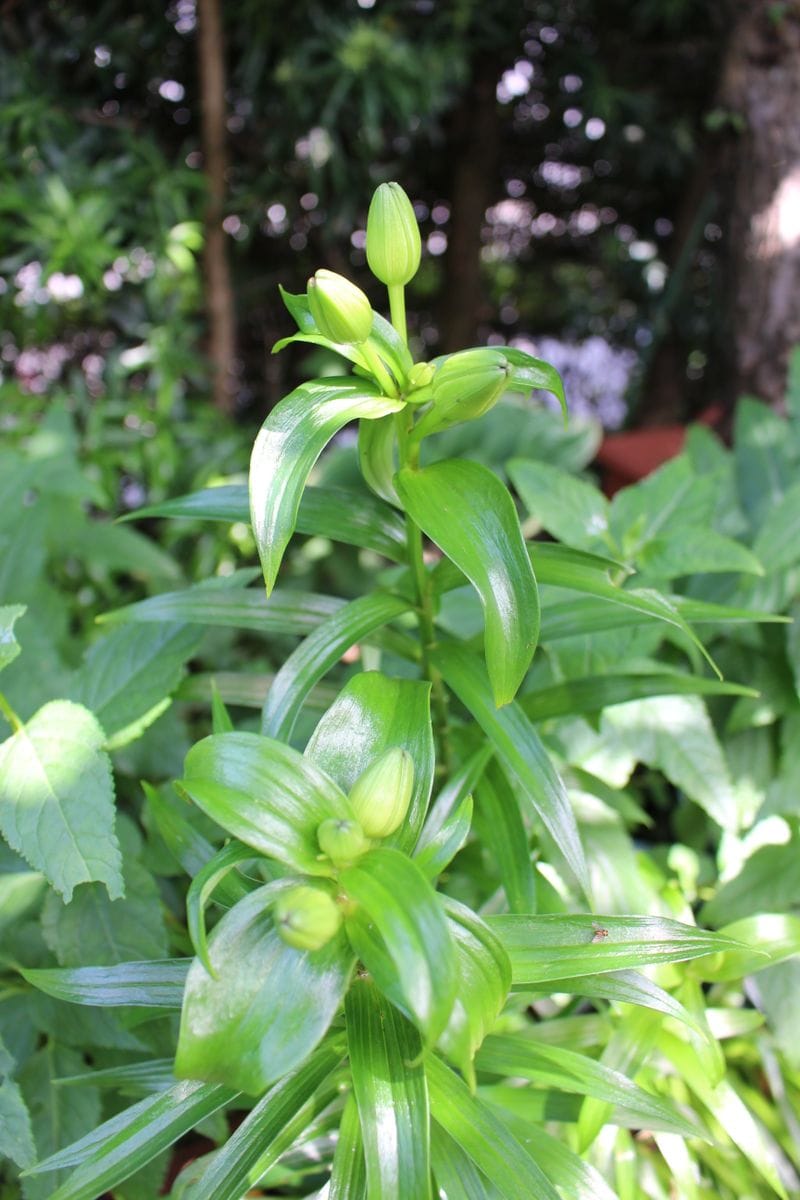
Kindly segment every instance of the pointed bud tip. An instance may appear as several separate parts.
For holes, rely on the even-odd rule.
[[[372,328],[373,312],[368,298],[364,292],[344,276],[323,268],[319,270],[308,280],[307,297],[310,312],[318,329],[324,336],[337,343],[360,344],[368,338]]]
[[[371,838],[381,839],[388,836],[399,828],[406,816],[413,792],[414,778],[414,765],[412,757],[403,747],[393,747],[372,762],[355,783],[349,797],[350,803],[366,835]]]
[[[366,255],[369,266],[374,275],[387,286],[405,285],[413,278],[419,267],[421,256],[421,241],[418,223],[410,200],[401,186],[395,182],[381,184],[376,190],[370,204],[367,223]]]

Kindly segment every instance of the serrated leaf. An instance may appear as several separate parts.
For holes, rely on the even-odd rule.
[[[429,1120],[427,1088],[421,1057],[422,1046],[418,1032],[378,991],[371,981],[359,978],[348,992],[345,1014],[354,1092],[358,1108],[365,1158],[368,1193],[386,1200],[430,1200]]]
[[[499,711],[494,706],[485,672],[480,662],[459,646],[449,642],[435,650],[433,658],[448,684],[485,732],[504,766],[519,783],[521,795],[531,806],[555,840],[569,867],[585,893],[588,888],[588,875],[577,826],[562,782],[555,770],[534,728],[515,701]]]
[[[636,556],[637,565],[655,579],[671,580],[683,575],[698,573],[745,573],[764,576],[764,567],[758,557],[739,542],[708,529],[681,529],[670,536],[654,538],[643,547]]]
[[[797,562],[800,557],[800,548],[798,544],[797,531],[800,526],[800,481],[789,487],[781,499],[767,510],[753,546],[753,552],[768,571],[780,570]]]
[[[19,968],[19,972],[30,984],[57,999],[90,1006],[109,1007],[123,1006],[180,1008],[190,959],[164,959],[162,960],[125,963],[112,966],[65,968]]]
[[[74,1092],[63,1092],[53,1086],[53,1080],[63,1074],[75,1073],[85,1069],[82,1054],[51,1042],[38,1051],[20,1074],[19,1083],[28,1105],[37,1155],[39,1159],[60,1150],[63,1145],[93,1129],[100,1119],[100,1095],[91,1086]],[[26,1200],[51,1200],[57,1185],[65,1178],[63,1168],[45,1180],[34,1176],[23,1176],[23,1193]]]
[[[346,604],[326,620],[293,651],[277,673],[267,694],[262,713],[262,733],[280,739],[288,739],[307,696],[315,685],[346,651],[366,636],[411,608],[410,602],[398,596],[377,592],[357,598]]]
[[[599,489],[567,472],[546,463],[514,459],[506,464],[509,475],[525,507],[552,536],[570,546],[586,548],[594,547],[608,535],[609,504]]]
[[[382,940],[384,951],[394,965],[394,985],[400,990],[408,1010],[429,1043],[435,1041],[446,1025],[452,1011],[457,983],[455,947],[436,893],[417,866],[397,850],[381,847],[370,851],[355,864],[340,873],[340,885],[349,898],[356,903]],[[374,969],[372,945],[361,938],[356,914],[346,919],[346,926],[356,951],[381,987],[386,970]]]
[[[68,902],[77,883],[103,882],[112,900],[123,894],[120,851],[114,831],[114,792],[109,760],[101,750],[105,734],[90,711],[68,701],[54,701],[44,706],[27,724],[0,747],[0,828],[9,844],[44,875]]]
[[[209,956],[216,978],[212,978],[198,959],[193,962],[187,977],[175,1069],[177,1076],[222,1083],[253,1094],[260,1094],[266,1087],[297,1067],[324,1036],[345,992],[355,962],[342,932],[316,952],[300,951],[288,945],[279,934],[272,917],[271,906],[287,885],[283,881],[258,888],[222,917],[209,939]]]
[[[298,871],[315,875],[330,874],[330,866],[319,861],[317,830],[321,822],[331,817],[353,819],[346,796],[328,776],[294,749],[272,739],[249,733],[211,735],[193,746],[186,758],[184,777],[179,787],[209,816],[231,835],[260,853],[277,859]]]
[[[375,419],[400,410],[404,402],[384,397],[372,382],[345,377],[304,383],[282,400],[270,413],[256,438],[250,462],[250,498],[252,526],[261,559],[268,594],[272,591],[284,551],[294,530],[301,496],[311,470],[320,454],[335,433],[352,419]]]
[[[5,605],[0,607],[0,671],[15,659],[21,651],[13,631],[14,624],[26,611],[26,605]]]
[[[404,747],[414,762],[414,785],[407,815],[401,827],[383,842],[407,852],[414,845],[428,806],[433,782],[435,763],[430,714],[430,684],[424,681],[392,679],[378,672],[364,672],[350,680],[318,724],[305,749],[304,756],[327,774],[345,793],[349,793],[358,778],[375,759],[392,747]]]
[[[4,1078],[0,1083],[0,1157],[8,1158],[20,1168],[29,1167],[35,1161],[36,1153],[29,1113],[17,1083],[9,1078]]]
[[[480,464],[456,460],[447,460],[419,470],[401,470],[396,477],[396,485],[408,514],[472,582],[484,608],[486,663],[496,706],[500,707],[512,700],[530,664],[538,639],[540,614],[537,585],[511,497],[495,475]]]

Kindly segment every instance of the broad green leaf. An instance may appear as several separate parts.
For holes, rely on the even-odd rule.
[[[68,902],[77,883],[97,881],[105,885],[112,900],[123,894],[120,851],[114,831],[114,791],[109,760],[101,750],[105,735],[93,715],[85,708],[67,701],[54,701],[44,706],[35,716],[0,747],[0,829],[11,846],[36,868],[40,870]]]
[[[182,677],[184,665],[199,645],[200,635],[196,629],[185,629],[176,625],[160,624],[156,625],[127,625],[110,631],[91,647],[82,665],[73,677],[69,698],[92,710],[112,746],[117,747],[139,735],[156,717]]]
[[[266,698],[262,714],[262,733],[279,739],[288,739],[307,696],[313,687],[350,647],[366,636],[408,610],[411,604],[405,599],[385,593],[375,592],[358,598],[346,604],[326,620],[300,644],[284,663],[274,678]]]
[[[371,980],[358,979],[348,993],[345,1009],[349,1057],[363,1140],[368,1193],[386,1200],[430,1200],[429,1120],[427,1088],[422,1061],[422,1048],[418,1031],[378,992]]]
[[[49,1195],[49,1200],[92,1200],[126,1179],[191,1130],[200,1122],[236,1098],[237,1093],[223,1087],[189,1080],[141,1101],[107,1121],[65,1149],[38,1163],[31,1173],[36,1175],[73,1166],[78,1166],[65,1182]],[[64,1097],[74,1103],[73,1094]]]
[[[480,464],[450,459],[416,471],[401,470],[395,478],[399,493],[410,516],[471,581],[479,595],[484,610],[486,663],[497,708],[511,702],[529,667],[537,643],[540,613],[536,581],[511,497],[495,475]]]
[[[788,436],[786,421],[766,405],[746,397],[737,403],[734,415],[734,461],[738,496],[747,515],[757,529],[769,511],[774,511],[784,495],[797,480],[796,453]]]
[[[25,1168],[32,1165],[36,1157],[36,1149],[34,1144],[29,1113],[17,1083],[9,1078],[3,1078],[0,1082],[0,1157],[8,1158],[20,1168]]]
[[[625,548],[628,555],[634,559],[642,547],[655,538],[678,532],[684,528],[690,530],[710,526],[716,503],[716,484],[714,478],[696,475],[687,456],[683,454],[671,460],[638,483],[620,490],[614,497],[610,509],[610,527],[617,543]]]
[[[30,984],[57,999],[84,1005],[107,1007],[123,1006],[180,1008],[190,959],[164,959],[163,960],[125,963],[110,966],[67,968],[18,968],[20,973]]]
[[[522,1035],[489,1036],[478,1054],[478,1070],[498,1075],[528,1078],[536,1083],[592,1097],[613,1105],[620,1104],[637,1116],[643,1126],[657,1124],[660,1128],[687,1136],[702,1136],[701,1128],[681,1115],[672,1103],[650,1094],[622,1074],[586,1056],[558,1046],[549,1046]]]
[[[492,930],[470,909],[449,897],[444,902],[451,934],[455,943],[458,980],[455,1004],[448,1024],[436,1045],[460,1070],[474,1091],[475,1085],[473,1059],[485,1036],[492,1028],[506,1001],[511,982],[511,967],[505,950]]]
[[[262,634],[284,634],[305,635],[343,606],[343,601],[336,598],[286,590],[273,592],[268,599],[261,589],[227,588],[210,588],[203,583],[178,592],[164,593],[102,615],[101,623],[134,622],[179,622],[192,625],[208,625],[252,630]]]
[[[606,1042],[601,1055],[601,1065],[633,1079],[643,1067],[652,1053],[656,1038],[663,1023],[653,1011],[641,1007],[625,1013]],[[614,1103],[592,1096],[587,1096],[582,1103],[577,1123],[577,1137],[579,1149],[584,1152],[592,1143],[605,1125],[614,1118]]]
[[[428,1043],[434,1042],[447,1024],[453,1007],[457,982],[456,950],[441,905],[431,885],[416,865],[397,850],[380,847],[369,852],[355,865],[341,872],[340,883],[343,890],[361,909],[383,942],[384,948],[395,968],[396,982],[408,1008]],[[372,946],[360,938],[358,923],[348,917],[346,925],[356,952],[381,985],[384,972],[372,970]]]
[[[555,770],[535,730],[518,704],[513,702],[499,711],[494,705],[485,671],[477,659],[459,646],[449,643],[436,649],[432,658],[449,685],[482,728],[494,747],[504,767],[519,784],[520,793],[539,817],[555,841],[571,871],[585,893],[588,888],[587,870],[576,823],[562,782]]]
[[[495,765],[490,765],[479,782],[476,792],[476,826],[478,837],[484,842],[496,861],[509,909],[513,913],[534,913],[537,907],[536,882],[531,859],[530,840],[524,825],[517,800],[504,773]]]
[[[192,1200],[239,1200],[290,1145],[315,1115],[314,1108],[309,1103],[316,1092],[341,1062],[344,1052],[344,1038],[340,1036],[326,1041],[294,1072],[270,1089],[256,1105],[212,1159],[192,1193]]]
[[[753,546],[754,553],[768,571],[776,571],[796,563],[800,557],[800,548],[798,544],[797,531],[800,526],[800,481],[791,486],[776,505],[768,509]]]
[[[631,968],[637,969],[648,964],[685,961],[723,951],[741,951],[742,945],[730,938],[665,918],[543,914],[534,916],[500,915],[488,918],[488,923],[505,948],[511,961],[513,985],[517,987]],[[598,928],[608,929],[608,936],[594,942]]]
[[[345,378],[304,383],[282,400],[267,417],[255,441],[250,464],[250,500],[252,525],[261,560],[268,594],[272,591],[284,551],[295,528],[300,500],[310,472],[324,447],[344,425],[355,419],[375,419],[400,410],[404,402],[384,397],[375,385],[365,379]]]
[[[320,722],[305,748],[305,756],[348,793],[364,770],[385,751],[398,746],[406,749],[414,761],[414,786],[407,816],[402,826],[384,842],[406,852],[413,846],[425,816],[431,794],[435,765],[429,701],[430,685],[424,681],[393,679],[377,672],[366,672],[352,677]]]
[[[717,892],[701,909],[702,922],[718,927],[760,913],[781,913],[796,907],[800,902],[800,839],[795,835],[784,843],[760,846],[743,864],[738,874],[724,883]]]
[[[363,478],[375,496],[390,504],[399,505],[399,499],[393,482],[396,470],[395,455],[395,424],[393,416],[389,415],[376,420],[363,420],[359,423],[358,446],[359,465]]]
[[[280,742],[251,733],[233,733],[210,736],[193,746],[186,758],[184,777],[179,787],[209,816],[231,835],[266,856],[275,858],[298,871],[314,875],[329,874],[329,867],[318,860],[317,828],[328,817],[353,818],[345,795],[327,775],[296,751]]]
[[[544,529],[554,537],[570,546],[589,548],[608,537],[608,502],[599,489],[567,472],[543,462],[514,459],[506,464],[509,475],[527,511],[538,520]]]
[[[510,1132],[495,1110],[470,1094],[466,1085],[438,1058],[430,1055],[425,1064],[429,1087],[431,1111],[435,1120],[464,1151],[495,1186],[503,1200],[558,1200],[558,1194],[553,1185],[534,1160]]]
[[[647,543],[639,552],[636,559],[638,566],[652,578],[669,580],[684,575],[699,573],[745,573],[764,576],[764,567],[758,557],[740,543],[709,528],[681,528],[669,536],[655,538]]]
[[[209,959],[205,919],[205,908],[217,887],[238,864],[253,857],[252,849],[233,840],[215,854],[200,870],[192,881],[188,891],[186,901],[187,927],[196,955],[209,975],[214,976],[214,969]]]
[[[351,1092],[346,1101],[340,1123],[338,1137],[332,1165],[328,1200],[367,1200],[366,1181],[366,1169],[358,1110],[354,1096]]]
[[[83,1054],[50,1041],[31,1058],[20,1073],[18,1081],[29,1111],[36,1153],[35,1157],[41,1158],[61,1149],[63,1145],[86,1134],[96,1126],[101,1117],[100,1094],[90,1086],[71,1092],[64,1092],[54,1086],[54,1080],[64,1073],[79,1072],[85,1069]],[[51,1200],[57,1185],[65,1178],[65,1170],[60,1170],[47,1179],[23,1175],[23,1187],[26,1200]],[[26,1171],[38,1169],[26,1163]]]
[[[209,938],[209,958],[216,977],[211,977],[198,959],[193,961],[186,983],[175,1069],[179,1077],[223,1083],[256,1095],[297,1067],[324,1036],[347,988],[354,961],[343,933],[315,952],[300,951],[283,942],[270,912],[274,901],[287,884],[282,881],[255,890],[224,915]]]
[[[304,490],[297,516],[296,529],[303,534],[327,537],[332,540],[372,550],[393,561],[405,561],[405,532],[401,516],[369,494],[336,487],[308,487]],[[248,489],[246,485],[232,484],[209,488],[136,511],[125,518],[129,520],[148,517],[189,518],[246,523],[250,520]],[[377,423],[365,422],[365,428]]]
[[[377,312],[373,312],[373,322],[368,340],[374,345],[383,360],[389,365],[398,383],[402,382],[413,364],[412,358],[405,342],[389,322]],[[317,335],[319,331],[310,311],[306,294],[293,294],[280,287],[280,293],[286,307],[296,322],[301,333],[305,335]],[[328,345],[355,362],[364,363],[363,356],[357,346],[339,346],[324,339]],[[274,352],[284,343],[279,343],[273,348]]]
[[[594,676],[571,679],[518,696],[518,702],[531,721],[538,722],[560,717],[600,711],[608,707],[654,696],[688,694],[757,696],[753,688],[698,676],[664,672],[655,674],[629,674]]]
[[[13,631],[14,624],[26,611],[26,605],[5,605],[0,607],[0,671],[15,659],[20,652],[20,648]]]

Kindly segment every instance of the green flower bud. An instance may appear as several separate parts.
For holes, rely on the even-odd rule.
[[[419,267],[421,255],[421,242],[418,224],[409,198],[397,182],[381,184],[373,195],[369,210],[367,224],[366,253],[369,266],[375,277],[388,286],[404,285],[412,279]]]
[[[311,886],[299,885],[289,889],[280,895],[274,906],[274,917],[278,932],[283,941],[294,948],[310,951],[318,950],[329,942],[338,931],[342,923],[342,914],[334,899],[326,892]]]
[[[410,754],[402,748],[396,747],[387,751],[372,763],[357,780],[349,796],[350,804],[367,836],[371,838],[384,838],[398,829],[405,817],[411,800],[414,780],[414,765]]]
[[[343,276],[325,269],[319,269],[308,282],[307,295],[310,312],[319,330],[324,336],[337,343],[360,344],[368,338],[372,327],[373,311],[365,293]]]
[[[431,386],[433,404],[415,429],[415,436],[422,436],[463,421],[475,419],[483,415],[495,405],[507,387],[510,365],[501,351],[491,348],[482,348],[459,352],[447,358],[437,371]]]
[[[317,831],[318,844],[323,854],[329,858],[334,865],[341,867],[350,864],[369,849],[370,843],[359,822],[347,819],[330,818],[320,824]]]
[[[411,389],[427,387],[433,380],[436,370],[433,364],[428,362],[422,362],[414,365],[408,375],[408,384]]]

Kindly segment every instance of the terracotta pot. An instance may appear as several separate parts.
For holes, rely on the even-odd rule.
[[[600,468],[603,490],[609,498],[617,491],[643,478],[680,453],[685,445],[686,427],[682,425],[669,425],[606,435],[602,441],[594,463]],[[711,406],[700,416],[699,423],[713,427],[722,418],[721,406]]]

